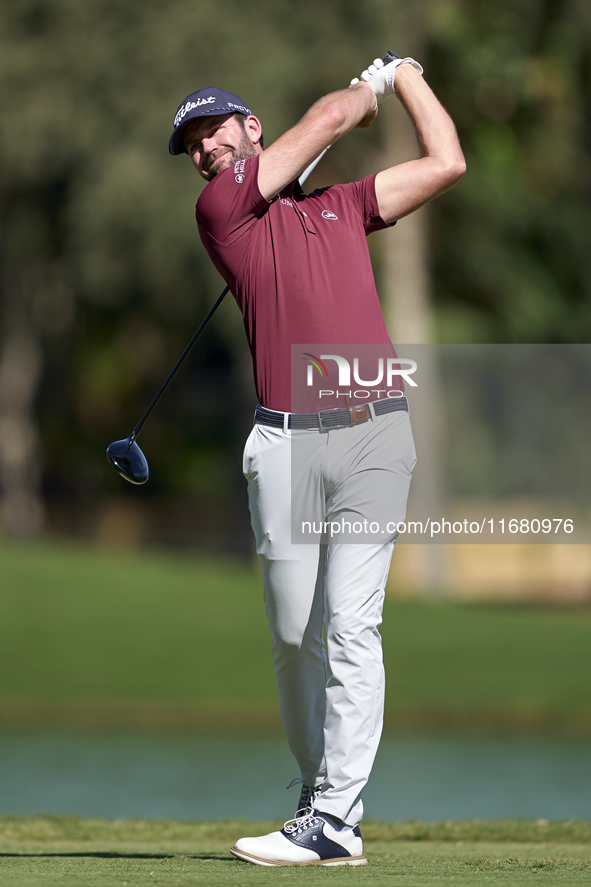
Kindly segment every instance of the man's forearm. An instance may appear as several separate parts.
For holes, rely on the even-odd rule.
[[[442,163],[452,165],[463,164],[463,156],[454,124],[450,117],[421,75],[411,65],[399,65],[396,74],[396,93],[412,122],[417,136],[421,157],[430,157],[439,159]]]
[[[364,125],[368,126],[376,118],[378,110],[374,90],[366,83],[361,81],[356,84],[327,95],[318,100],[303,117],[300,123],[304,124],[308,121],[317,117],[334,127],[332,134],[332,143],[354,128]]]
[[[370,125],[377,113],[377,104],[374,92],[368,84],[361,82],[353,86],[324,96],[314,104],[298,123],[266,149],[261,156],[259,167],[259,188],[265,198],[272,199],[290,182],[297,178],[322,151],[355,127]]]

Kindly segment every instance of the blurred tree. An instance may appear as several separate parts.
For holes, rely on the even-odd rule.
[[[433,264],[438,301],[439,338],[444,341],[553,342],[586,342],[591,335],[591,267],[588,259],[591,183],[591,6],[576,0],[503,0],[492,5],[481,0],[432,3],[427,71],[436,80],[438,91],[457,124],[466,152],[469,174],[436,208],[433,232]]]

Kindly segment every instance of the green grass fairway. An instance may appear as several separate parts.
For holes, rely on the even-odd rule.
[[[64,543],[1,543],[0,547],[0,726],[53,723],[57,725],[268,728],[279,723],[275,687],[260,579],[255,563],[169,552],[125,552]],[[387,599],[382,630],[387,674],[387,726],[419,728],[553,730],[591,736],[591,608],[463,604],[449,601]]]
[[[591,823],[575,822],[558,823],[513,821],[388,824],[369,823],[364,827],[365,851],[370,865],[364,868],[285,867],[265,868],[243,863],[231,857],[227,849],[240,835],[257,834],[278,827],[278,823],[233,822],[215,823],[182,823],[138,820],[130,821],[83,820],[72,817],[1,817],[0,822],[0,884],[53,885],[97,884],[106,885],[200,884],[205,885],[273,885],[299,883],[418,885],[429,887],[457,883],[468,887],[498,883],[513,884],[575,885],[588,883],[591,876]]]

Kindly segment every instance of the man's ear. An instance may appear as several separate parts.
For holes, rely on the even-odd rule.
[[[258,146],[261,140],[262,134],[262,126],[258,118],[253,115],[248,115],[245,119],[245,129],[253,145]]]

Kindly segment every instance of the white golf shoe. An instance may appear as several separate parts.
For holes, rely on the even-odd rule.
[[[258,865],[269,866],[303,865],[354,866],[367,865],[367,861],[363,854],[363,843],[359,826],[353,828],[338,830],[320,813],[315,811],[307,811],[305,815],[285,823],[284,829],[263,836],[241,838],[231,849],[231,853],[242,860]]]

